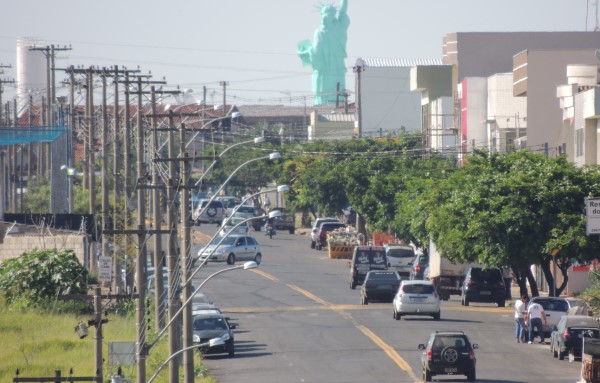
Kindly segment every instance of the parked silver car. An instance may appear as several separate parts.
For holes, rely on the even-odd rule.
[[[408,280],[402,282],[393,300],[393,315],[394,319],[398,320],[405,315],[424,315],[431,316],[436,320],[441,319],[440,299],[432,282],[423,280]]]
[[[227,264],[232,265],[237,261],[254,261],[260,265],[262,257],[261,249],[259,244],[254,237],[247,235],[231,235],[226,237],[217,237],[206,246],[199,250],[197,257],[194,259],[194,263],[200,260],[208,259],[210,261],[221,262],[225,261]]]

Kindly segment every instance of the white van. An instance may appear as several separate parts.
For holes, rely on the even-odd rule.
[[[385,244],[384,246],[390,270],[394,270],[402,277],[409,278],[415,256],[415,252],[413,247],[409,245],[397,244]]]

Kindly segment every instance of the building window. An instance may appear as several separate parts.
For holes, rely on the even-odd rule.
[[[575,131],[576,151],[576,157],[580,157],[584,155],[584,134],[583,129],[578,129]]]

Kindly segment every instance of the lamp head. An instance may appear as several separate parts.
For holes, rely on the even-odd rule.
[[[242,113],[240,112],[233,112],[232,114],[231,112],[231,117],[233,118],[237,118],[242,116]]]
[[[216,110],[222,110],[226,107],[222,104],[217,104],[219,105],[214,105],[213,109]]]
[[[289,191],[289,186],[287,185],[280,185],[277,187],[277,191],[280,192],[284,192]]]
[[[63,165],[65,164],[61,165],[60,169],[63,170],[67,169],[67,165]]]
[[[243,268],[244,270],[253,269],[258,267],[258,264],[254,261],[249,261],[243,264]]]
[[[263,137],[257,137],[255,138],[254,139],[254,143],[256,144],[265,142],[265,138]]]
[[[281,154],[278,152],[274,152],[269,155],[269,159],[271,160],[281,158]]]

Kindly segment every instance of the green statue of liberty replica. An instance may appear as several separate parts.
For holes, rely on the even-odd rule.
[[[311,65],[313,70],[312,81],[313,101],[315,105],[336,103],[337,85],[341,91],[345,90],[345,76],[346,72],[345,59],[347,57],[346,50],[347,32],[350,22],[347,14],[348,0],[341,0],[338,12],[333,5],[321,5],[320,10],[322,21],[321,25],[315,30],[313,45],[308,39],[298,43],[297,52],[301,59],[304,66]]]

